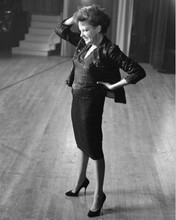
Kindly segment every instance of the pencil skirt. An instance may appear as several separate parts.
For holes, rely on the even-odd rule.
[[[81,150],[87,155],[94,160],[96,160],[100,159],[104,157],[102,147],[103,136],[102,131],[102,118],[105,98],[105,94],[104,90],[92,88],[84,88],[80,89],[72,89],[72,93],[73,97],[72,102],[71,115],[73,127],[74,134],[77,145],[77,147]]]

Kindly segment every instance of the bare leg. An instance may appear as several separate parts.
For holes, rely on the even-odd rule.
[[[103,191],[104,178],[105,170],[105,162],[104,158],[103,158],[99,160],[95,160],[95,172],[96,184],[94,196],[94,200],[92,205],[91,210],[94,211],[98,210],[102,201]]]
[[[76,192],[81,184],[83,183],[86,177],[86,174],[88,162],[89,158],[84,152],[80,150],[79,165],[79,169],[77,181],[75,186],[72,191],[72,192]]]

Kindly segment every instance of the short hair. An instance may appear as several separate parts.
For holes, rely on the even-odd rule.
[[[106,33],[108,28],[110,25],[110,17],[105,13],[103,8],[100,8],[100,6],[94,4],[91,6],[85,6],[81,8],[74,14],[74,18],[77,24],[80,21],[86,21],[91,25],[94,27],[97,27],[99,24],[101,27],[101,33]]]

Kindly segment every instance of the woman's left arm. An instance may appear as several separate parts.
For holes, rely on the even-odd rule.
[[[139,81],[146,77],[146,73],[144,69],[136,62],[128,57],[121,51],[119,53],[119,58],[118,56],[115,60],[121,69],[122,69],[128,74],[125,78],[128,83],[131,84],[135,84]]]
[[[112,43],[107,52],[107,56],[110,64],[113,68],[114,71],[116,68],[120,68],[124,70],[128,75],[123,79],[116,83],[112,84],[105,82],[97,82],[98,84],[102,84],[108,88],[110,90],[114,90],[121,87],[125,86],[129,84],[135,84],[146,76],[145,70],[136,62],[131,59],[124,54],[119,48],[117,45],[113,44]]]

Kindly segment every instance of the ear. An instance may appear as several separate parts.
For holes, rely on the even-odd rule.
[[[102,29],[101,25],[99,25],[96,27],[97,33],[100,33]]]

